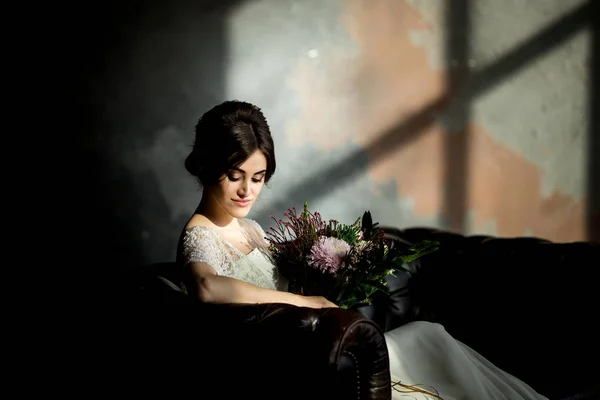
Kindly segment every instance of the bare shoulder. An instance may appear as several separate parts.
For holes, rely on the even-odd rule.
[[[185,230],[188,230],[197,227],[214,228],[214,224],[206,217],[204,215],[198,214],[194,214],[190,219],[185,226]]]

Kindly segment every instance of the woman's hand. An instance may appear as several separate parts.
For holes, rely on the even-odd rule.
[[[326,297],[318,296],[304,296],[303,299],[305,304],[302,306],[313,308],[338,308],[338,306],[325,298]]]

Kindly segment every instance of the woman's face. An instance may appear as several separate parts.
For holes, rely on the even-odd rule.
[[[266,159],[262,152],[257,150],[241,165],[236,169],[232,170],[220,181],[213,187],[212,192],[213,197],[216,202],[222,209],[235,218],[245,218],[248,214],[263,188],[267,165]]]

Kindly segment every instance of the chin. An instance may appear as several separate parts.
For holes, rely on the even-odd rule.
[[[246,207],[248,208],[236,208],[228,210],[230,214],[231,215],[236,218],[240,218],[238,219],[244,218],[250,213],[251,209],[251,207]]]

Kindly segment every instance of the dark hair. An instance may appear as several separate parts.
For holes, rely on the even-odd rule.
[[[224,102],[214,107],[202,115],[195,128],[195,140],[192,151],[185,160],[185,167],[187,171],[198,179],[202,186],[206,187],[215,184],[232,169],[240,166],[257,150],[263,153],[267,162],[265,182],[269,181],[275,171],[276,165],[273,142],[268,124],[260,108],[249,103],[235,100]]]

